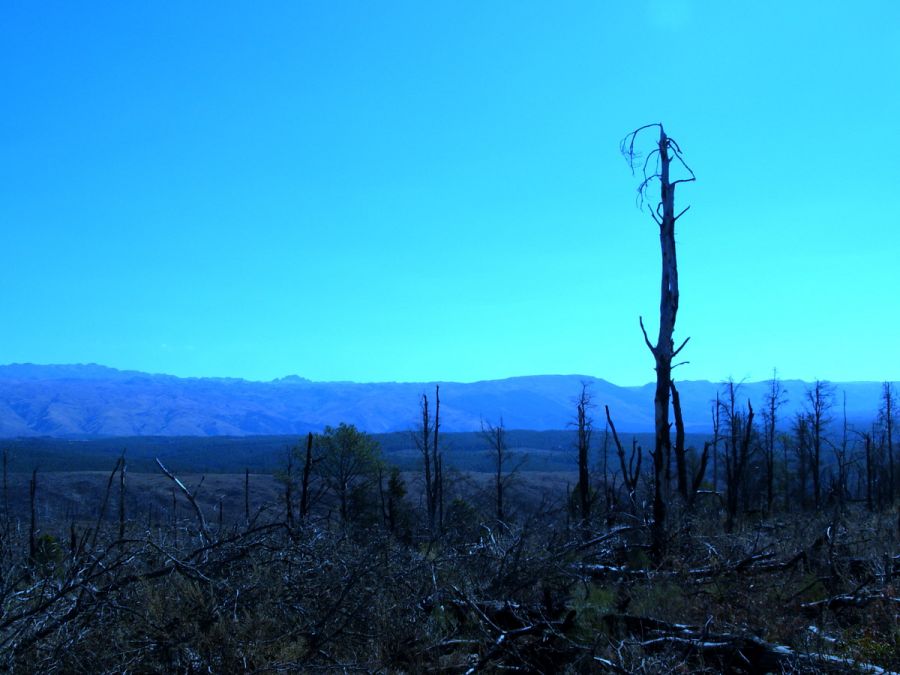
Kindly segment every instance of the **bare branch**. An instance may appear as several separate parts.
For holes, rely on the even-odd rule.
[[[211,539],[209,534],[208,527],[202,512],[195,498],[196,492],[192,493],[185,486],[181,480],[167,469],[158,458],[155,458],[158,465],[164,474],[178,487],[188,500],[192,507],[199,521],[201,536],[206,543],[210,543]],[[202,478],[200,483],[202,485]]]
[[[672,354],[673,358],[679,354],[689,341],[690,340],[690,336],[689,335],[682,343]]]
[[[650,341],[647,333],[643,323],[642,316],[640,316],[639,321],[640,327],[646,344],[651,353],[656,354],[656,349]]]
[[[641,155],[635,153],[634,147],[637,135],[642,131],[649,128],[662,126],[660,123],[653,123],[637,128],[625,136],[620,143],[620,151],[629,163],[633,174],[637,165],[635,160]]]

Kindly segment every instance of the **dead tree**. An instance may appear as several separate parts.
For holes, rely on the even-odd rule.
[[[510,481],[521,466],[521,462],[511,469],[507,468],[511,458],[506,442],[504,425],[501,417],[498,427],[482,420],[481,427],[482,436],[488,444],[494,459],[494,473],[496,517],[499,522],[506,522],[507,514],[505,508],[505,491]]]
[[[719,394],[717,391],[715,400],[712,404],[711,414],[713,431],[712,449],[713,465],[712,475],[713,483],[713,492],[718,493],[718,478],[719,474],[718,465],[718,447],[720,439],[720,405]]]
[[[724,453],[726,489],[726,531],[732,532],[740,502],[740,497],[744,491],[745,472],[750,460],[754,413],[751,403],[747,400],[748,412],[746,416],[737,407],[737,395],[740,385],[736,385],[731,378],[725,384],[724,392],[726,396],[724,401],[720,400],[720,407],[729,433],[724,442]]]
[[[865,480],[865,495],[866,509],[870,512],[874,511],[874,503],[873,499],[875,480],[875,470],[876,472],[873,442],[874,432],[873,428],[873,432],[865,432],[860,434],[863,440],[864,446]]]
[[[611,417],[608,406],[605,406],[605,410],[608,426],[612,433],[618,456],[623,477],[623,481],[632,509],[632,513],[636,515],[637,505],[636,494],[642,459],[642,452],[640,447],[633,438],[631,455],[626,462],[624,450]]]
[[[8,475],[8,450],[4,448],[2,457],[3,473],[3,492],[4,514],[4,530],[8,530],[10,521],[9,504]]]
[[[842,391],[842,433],[840,446],[834,444],[833,449],[838,471],[837,481],[834,490],[835,495],[841,508],[843,508],[845,500],[848,494],[848,490],[850,459],[849,430],[849,425],[847,416],[846,391]]]
[[[125,536],[126,512],[125,507],[126,485],[126,470],[127,466],[125,460],[125,451],[123,450],[120,461],[119,484],[119,497],[118,508],[119,526],[118,535],[119,541],[123,541]]]
[[[677,484],[678,491],[683,501],[687,502],[688,498],[687,471],[686,466],[685,433],[680,398],[679,394],[673,380],[670,383],[672,399],[672,404],[676,430],[676,439],[674,451],[676,462]]]
[[[425,486],[425,493],[428,530],[434,535],[442,529],[443,513],[443,492],[442,459],[438,450],[439,438],[439,421],[440,401],[438,384],[435,391],[435,412],[433,421],[430,415],[428,396],[423,393],[420,400],[421,421],[419,429],[414,433],[414,441],[422,456],[423,462],[423,475]]]
[[[283,471],[276,474],[276,477],[282,482],[284,490],[283,495],[285,510],[285,522],[289,530],[293,532],[294,524],[293,489],[294,487],[294,461],[296,452],[296,448],[289,448],[286,452],[286,458],[285,467]]]
[[[204,543],[208,544],[213,541],[205,518],[196,497],[203,482],[203,476],[194,491],[190,491],[179,478],[167,469],[158,458],[154,458],[157,464],[165,476],[169,478],[180,491],[187,499],[195,513],[199,527],[199,534]],[[173,512],[175,509],[175,494],[173,488]]]
[[[36,548],[36,503],[37,477],[38,469],[34,468],[29,485],[30,511],[29,544],[29,560],[33,562],[35,560]]]
[[[809,442],[809,419],[807,414],[803,412],[797,412],[794,419],[793,432],[795,441],[793,446],[797,459],[797,501],[801,509],[805,509],[808,504],[807,499],[808,469],[810,457]]]
[[[787,401],[787,395],[777,375],[777,371],[773,370],[773,377],[768,383],[768,388],[765,398],[765,408],[763,412],[765,441],[764,446],[764,454],[766,474],[766,512],[771,513],[774,500],[775,465],[776,440],[778,411]]]
[[[579,480],[579,505],[581,525],[585,528],[590,527],[592,500],[588,461],[590,442],[592,431],[592,421],[589,411],[592,405],[587,383],[583,382],[581,392],[576,402],[577,415],[576,419]]]
[[[688,508],[693,507],[695,499],[701,487],[703,479],[704,479],[712,445],[710,441],[705,441],[698,467],[693,479],[688,500]]]
[[[610,428],[607,422],[604,431],[601,460],[602,464],[603,486],[604,490],[605,510],[607,524],[611,525],[612,521],[611,518],[615,501],[615,481],[611,486],[609,480],[608,457],[610,434]]]
[[[893,426],[897,411],[896,397],[892,382],[884,382],[882,388],[882,406],[879,415],[880,420],[885,436],[887,455],[887,497],[889,505],[893,505],[895,497],[895,473],[893,443]]]
[[[310,490],[310,483],[313,466],[313,450],[314,436],[312,432],[309,432],[307,437],[306,450],[301,480],[300,509],[299,517],[301,522],[305,522],[309,515],[311,499]]]
[[[432,448],[434,464],[434,494],[436,511],[437,527],[438,532],[443,532],[444,508],[443,467],[442,456],[439,450],[440,406],[439,385],[435,385],[435,413],[433,431],[433,439]]]
[[[245,468],[244,493],[244,503],[245,519],[245,523],[249,525],[250,519],[249,492],[249,468]],[[174,497],[174,491],[173,494]]]
[[[675,419],[676,439],[674,451],[676,463],[678,492],[684,502],[689,508],[693,505],[695,497],[701,485],[706,473],[710,450],[713,445],[709,442],[705,442],[696,472],[688,485],[685,439],[685,433],[680,397],[673,380],[671,386],[673,414]]]
[[[656,385],[654,403],[655,419],[653,525],[652,532],[652,548],[655,556],[658,560],[664,552],[666,509],[664,489],[665,464],[671,448],[669,414],[672,361],[685,346],[687,339],[676,349],[673,337],[679,301],[679,293],[675,235],[675,223],[689,207],[675,214],[675,190],[678,184],[695,181],[694,173],[684,161],[679,145],[666,134],[661,122],[637,128],[623,139],[620,149],[628,160],[633,172],[640,166],[644,178],[637,189],[639,206],[646,206],[651,216],[659,227],[661,252],[662,256],[659,330],[656,344],[651,343],[641,318],[639,322],[645,342],[655,359]],[[650,128],[659,130],[659,137],[655,147],[643,160],[635,150],[637,135]],[[655,206],[650,205],[649,193],[655,182],[659,182],[660,196]],[[673,161],[685,171],[685,177],[673,179],[670,172]]]
[[[831,420],[830,415],[833,393],[833,389],[828,382],[817,379],[806,392],[807,404],[807,412],[810,424],[811,440],[811,469],[813,484],[814,509],[818,510],[821,503],[821,452],[825,437],[826,428]]]

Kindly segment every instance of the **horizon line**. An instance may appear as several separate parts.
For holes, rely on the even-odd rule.
[[[464,385],[532,378],[583,378],[607,383],[618,388],[637,389],[656,385],[652,380],[636,385],[622,385],[602,377],[580,373],[541,373],[469,380],[436,379],[418,380],[358,380],[334,379],[316,380],[292,373],[267,380],[227,375],[178,375],[171,373],[146,371],[130,368],[119,368],[95,362],[59,363],[12,362],[0,364],[0,369],[20,367],[53,368],[89,368],[93,367],[123,373],[136,373],[142,375],[168,377],[185,380],[233,380],[251,383],[268,384],[294,379],[316,384],[344,384],[367,385],[387,384],[408,385],[416,384],[427,385],[455,384]],[[810,383],[820,381],[835,384],[858,384],[891,382],[891,380],[833,380],[825,378],[815,378],[811,380],[795,377],[791,378],[778,378],[780,382],[795,382]],[[692,383],[726,384],[730,378],[715,380],[705,378],[676,380],[677,382]],[[770,382],[770,378],[760,380],[748,379],[734,380],[737,385],[752,384],[760,384]]]

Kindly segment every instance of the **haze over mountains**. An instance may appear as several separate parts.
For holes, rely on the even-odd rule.
[[[294,375],[264,383],[233,378],[187,378],[119,370],[98,365],[48,365],[16,364],[0,366],[0,437],[45,436],[68,438],[106,436],[229,436],[301,434],[345,421],[373,433],[413,429],[417,423],[420,394],[434,395],[434,383],[392,383],[313,382]],[[574,420],[574,400],[585,381],[593,396],[595,427],[605,426],[603,406],[607,404],[620,431],[644,432],[653,430],[653,384],[627,388],[593,377],[577,375],[539,375],[469,383],[441,383],[441,428],[446,431],[477,431],[482,419],[496,424],[502,419],[506,428],[541,430],[569,428]],[[833,418],[841,418],[842,392],[847,391],[847,417],[857,425],[869,425],[879,407],[881,384],[874,382],[837,383]],[[678,382],[688,432],[706,432],[710,427],[710,407],[720,384],[706,381]],[[790,400],[781,413],[785,420],[805,403],[806,382],[784,381]],[[758,410],[762,404],[766,383],[743,383],[739,394],[742,402],[750,398]]]

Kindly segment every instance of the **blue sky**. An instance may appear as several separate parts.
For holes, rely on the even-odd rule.
[[[652,360],[639,335],[639,314],[655,329],[659,278],[658,231],[634,203],[635,180],[618,152],[618,141],[633,127],[660,120],[680,143],[699,181],[679,189],[679,205],[693,205],[677,229],[682,297],[675,339],[691,336],[681,379],[766,378],[775,366],[785,378],[900,379],[898,293],[900,245],[896,159],[900,154],[900,5],[894,2],[524,2],[4,3],[0,21],[0,362],[85,362],[180,375],[269,379],[293,373],[319,380],[473,380],[541,373],[583,373],[630,385],[653,380]]]

